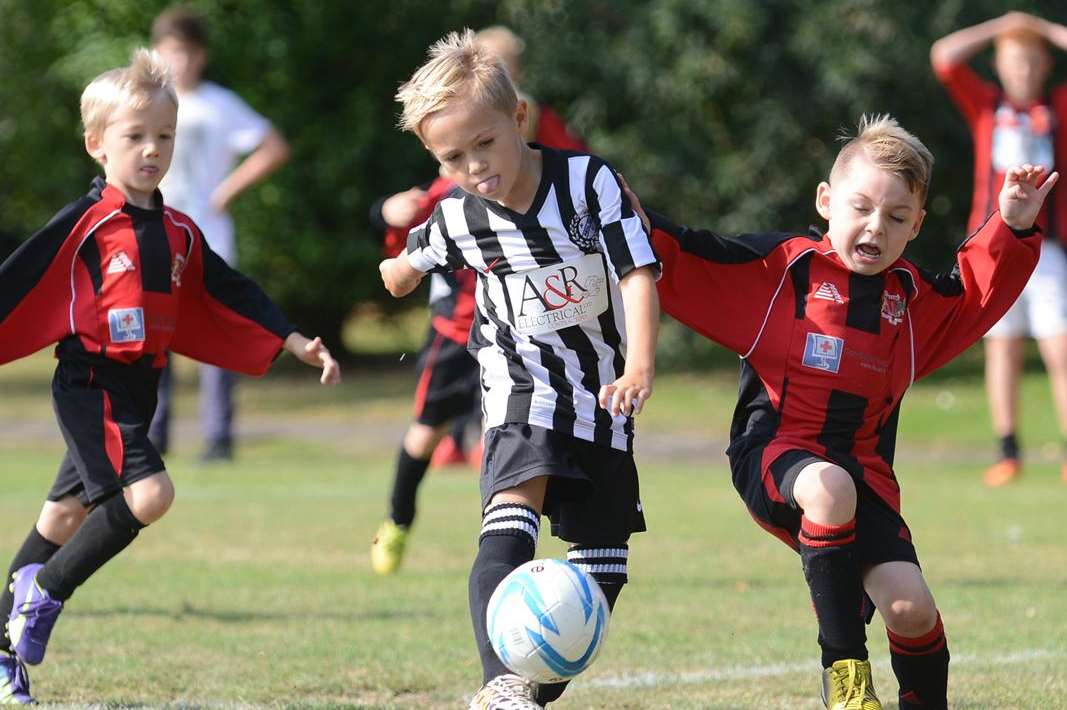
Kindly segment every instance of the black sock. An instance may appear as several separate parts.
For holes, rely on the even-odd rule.
[[[429,459],[425,460],[416,459],[407,453],[405,449],[401,446],[396,466],[396,470],[391,497],[391,518],[398,525],[406,527],[410,526],[415,519],[417,490],[424,476],[429,465]]]
[[[538,704],[544,706],[556,700],[561,696],[568,685],[569,681],[547,684],[538,684],[535,699]],[[617,599],[624,585],[623,583],[601,583],[600,587],[605,596],[610,610],[613,611]]]
[[[1005,436],[1001,437],[999,442],[1002,459],[1019,459],[1019,445],[1015,432],[1011,432]]]
[[[13,595],[9,588],[14,573],[19,569],[30,564],[44,564],[60,549],[60,545],[53,543],[42,536],[34,526],[27,536],[12,562],[5,580],[0,591],[0,650],[11,654],[10,640],[7,634],[5,623],[9,616],[13,606]]]
[[[37,583],[55,599],[64,601],[70,597],[76,589],[107,562],[129,545],[144,526],[131,512],[121,491],[96,507],[73,536],[45,565],[37,575]]]
[[[799,537],[801,559],[819,625],[819,643],[822,650],[822,667],[827,668],[837,661],[844,659],[866,660],[868,656],[866,646],[866,635],[863,614],[864,593],[860,571],[854,556],[855,519],[841,525],[819,525],[802,516]]]
[[[941,619],[939,614],[934,628],[919,638],[902,637],[887,629],[893,669],[899,684],[899,702],[901,710],[946,710],[948,673],[950,657]]]
[[[524,505],[516,503],[505,503],[492,506],[485,511],[477,556],[471,570],[469,581],[469,603],[475,638],[483,669],[483,683],[495,677],[513,672],[502,663],[492,647],[487,631],[486,616],[489,600],[498,585],[511,571],[534,558],[540,517],[536,511]]]

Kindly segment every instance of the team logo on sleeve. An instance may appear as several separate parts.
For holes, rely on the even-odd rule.
[[[906,303],[902,295],[887,292],[883,292],[881,311],[881,317],[885,319],[892,325],[898,325],[902,322],[906,309]]]
[[[590,254],[597,253],[600,249],[599,237],[600,225],[598,220],[595,216],[588,213],[580,213],[573,216],[568,225],[568,237],[583,253]]]
[[[813,368],[836,374],[839,370],[843,350],[844,340],[840,338],[808,332],[802,362],[804,366]]]
[[[145,332],[143,312],[143,308],[137,307],[136,308],[112,309],[108,310],[108,318],[110,334],[110,338],[113,343],[132,342],[140,342],[145,340]]]
[[[598,254],[588,254],[577,259],[523,272],[506,275],[504,280],[507,296],[510,301],[514,328],[518,333],[529,336],[542,334],[581,324],[595,319],[609,308],[608,285],[603,257]]]

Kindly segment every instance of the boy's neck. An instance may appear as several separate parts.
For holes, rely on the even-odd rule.
[[[543,151],[531,149],[527,144],[523,143],[520,161],[520,167],[515,184],[510,193],[503,200],[498,200],[498,204],[515,212],[524,213],[530,209],[539,189],[543,170]]]
[[[145,194],[138,192],[132,192],[126,189],[122,186],[107,178],[107,184],[120,192],[123,196],[127,204],[146,210],[158,209],[161,205],[156,202],[155,197],[156,193],[155,191]]]

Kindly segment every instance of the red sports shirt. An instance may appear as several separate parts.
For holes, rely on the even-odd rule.
[[[664,266],[658,286],[663,311],[742,357],[740,393],[731,428],[730,458],[735,459],[766,445],[763,470],[788,449],[802,449],[835,462],[866,482],[879,497],[899,512],[899,490],[892,467],[900,402],[910,384],[951,360],[983,335],[1015,301],[1036,265],[1041,241],[1035,229],[1020,238],[996,214],[959,249],[954,270],[936,276],[902,258],[881,274],[866,277],[848,270],[824,236],[771,233],[723,237],[711,232],[676,226],[658,215],[653,215],[653,244]],[[766,489],[777,495],[773,483]]]
[[[164,366],[168,349],[204,362],[253,375],[264,374],[294,328],[254,282],[226,265],[208,246],[196,225],[185,215],[171,208],[143,209],[127,203],[122,193],[97,177],[88,194],[67,206],[0,265],[0,365],[58,342],[57,358],[103,358],[123,364],[147,363],[156,368]]]

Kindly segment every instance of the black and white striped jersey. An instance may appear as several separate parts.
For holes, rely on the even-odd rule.
[[[542,151],[542,179],[531,207],[524,215],[458,189],[439,203],[427,221],[409,233],[408,256],[413,267],[423,272],[474,268],[478,273],[477,312],[469,343],[481,366],[485,428],[508,423],[528,423],[622,450],[632,450],[633,427],[631,418],[612,415],[598,406],[596,396],[601,386],[612,382],[623,374],[626,343],[624,314],[618,280],[635,268],[653,264],[658,276],[659,264],[643,225],[623,194],[613,170],[600,158],[585,154],[558,151],[534,145]]]

